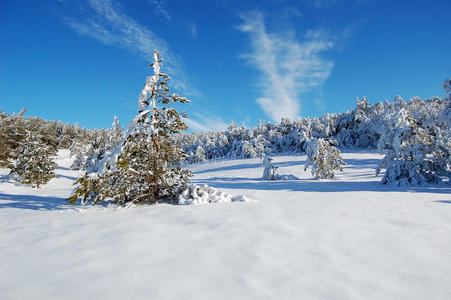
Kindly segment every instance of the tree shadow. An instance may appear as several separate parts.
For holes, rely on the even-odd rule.
[[[366,172],[359,174],[352,174],[352,179],[348,180],[340,180],[340,178],[333,180],[314,180],[310,178],[303,178],[295,180],[283,180],[267,181],[260,178],[238,177],[218,177],[199,179],[192,179],[193,182],[199,184],[207,184],[217,188],[238,189],[273,190],[283,190],[313,192],[396,192],[423,193],[451,194],[451,185],[447,184],[443,185],[433,185],[417,187],[400,187],[382,184],[378,181],[364,179],[374,178],[374,172]],[[197,171],[193,171],[193,174],[203,174],[213,172],[229,171],[256,168],[262,168],[262,163],[246,163],[229,166],[224,166]],[[344,159],[347,164],[346,168],[357,169],[367,168],[374,169],[379,163],[380,159],[367,158],[369,159]],[[303,165],[305,161],[295,160],[283,162],[275,162],[274,165],[279,167]],[[357,177],[360,181],[354,181]]]
[[[77,177],[65,175],[59,174],[55,175],[58,177],[56,178],[64,178],[74,181],[78,179]]]
[[[57,169],[69,171],[71,171],[71,169],[67,167],[59,166],[57,166]]]
[[[246,163],[248,164],[243,164],[228,166],[223,166],[215,168],[209,168],[204,170],[194,171],[193,170],[193,174],[202,174],[214,172],[223,171],[228,171],[253,168],[259,167],[263,167],[261,163]]]
[[[82,206],[78,204],[74,205],[70,205],[65,198],[39,196],[33,195],[14,195],[10,194],[0,193],[0,209],[5,208],[12,208],[34,210],[41,210],[45,211],[56,210],[66,210],[75,207],[79,207]]]
[[[381,160],[379,159],[344,159],[344,160],[348,166],[356,167],[360,168],[363,166],[370,167],[368,168],[375,167],[379,164]]]
[[[214,172],[238,170],[256,168],[262,168],[263,166],[261,162],[255,163],[246,163],[228,166],[221,166],[214,168],[210,168],[203,170],[194,170],[192,174],[202,174]],[[359,169],[363,167],[370,168],[376,168],[380,161],[379,159],[345,159],[346,164],[347,164],[346,168],[352,168]],[[305,164],[305,160],[290,160],[292,161],[278,162],[274,162],[273,164],[278,167],[302,166]]]
[[[282,167],[299,166],[303,166],[305,163],[305,161],[289,161],[285,162],[277,162],[273,163],[274,166],[278,167]],[[260,163],[260,167],[263,167],[262,163],[261,165]]]
[[[436,201],[432,201],[435,202],[442,203],[451,204],[451,200],[438,200]]]
[[[284,190],[306,192],[395,192],[426,193],[451,194],[451,186],[436,186],[414,187],[399,187],[382,184],[376,181],[362,181],[324,180],[301,179],[295,180],[268,181],[260,179],[254,179],[239,177],[215,177],[211,178],[194,180],[192,181],[198,184],[207,184],[216,188],[239,189],[269,190],[273,191],[278,190]]]
[[[10,179],[10,174],[3,174],[5,175],[0,175],[0,183],[4,182],[8,182]]]
[[[357,159],[344,159],[344,160],[346,164],[345,169],[360,169],[365,168],[372,169],[375,171],[372,173],[375,173],[376,169],[380,162],[380,160],[374,159],[361,159],[363,160]]]

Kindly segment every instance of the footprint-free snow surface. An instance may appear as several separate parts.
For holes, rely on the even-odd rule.
[[[0,176],[0,299],[400,299],[451,299],[451,187],[400,188],[381,185],[373,170],[381,156],[373,153],[345,153],[346,171],[332,180],[313,181],[310,172],[303,172],[304,156],[283,156],[275,159],[280,174],[293,174],[298,180],[264,181],[260,179],[263,169],[259,160],[232,160],[190,166],[194,173],[194,184],[207,184],[234,196],[243,195],[255,201],[179,206],[166,204],[129,208],[109,206],[69,206],[65,201],[71,192],[73,182],[79,173],[68,169],[70,162],[67,151],[61,151],[58,160],[58,177],[40,189],[19,186],[8,181],[5,169]]]

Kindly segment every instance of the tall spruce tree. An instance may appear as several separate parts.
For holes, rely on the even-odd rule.
[[[73,194],[68,200],[73,205],[80,196],[83,203],[91,199],[94,203],[109,198],[113,198],[120,204],[125,204],[131,202],[139,204],[144,203],[155,203],[159,201],[176,201],[179,195],[184,189],[188,182],[191,172],[180,167],[180,163],[185,157],[184,152],[173,144],[171,137],[180,131],[188,128],[181,118],[186,117],[185,113],[181,115],[169,104],[190,102],[187,99],[176,94],[169,94],[170,90],[167,85],[170,78],[167,74],[160,73],[161,61],[159,51],[154,51],[154,61],[151,65],[154,71],[154,75],[147,78],[138,101],[139,108],[138,113],[129,126],[126,136],[119,147],[104,159],[103,170],[96,173],[87,173],[76,181],[78,185]]]

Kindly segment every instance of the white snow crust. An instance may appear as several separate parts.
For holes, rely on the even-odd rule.
[[[263,169],[260,160],[235,160],[190,166],[194,173],[193,183],[198,185],[209,184],[218,193],[241,195],[257,201],[246,203],[220,203],[212,205],[179,205],[159,204],[151,206],[133,207],[67,205],[65,199],[71,194],[73,182],[81,173],[69,169],[71,162],[68,151],[60,151],[58,159],[57,177],[39,190],[17,185],[7,180],[7,170],[0,170],[0,299],[451,299],[451,190],[449,186],[404,188],[382,185],[374,170],[382,156],[374,153],[356,152],[342,153],[347,166],[334,179],[314,180],[309,172],[302,171],[305,157],[279,156],[273,162],[282,174],[293,174],[298,180],[265,181],[261,177]]]

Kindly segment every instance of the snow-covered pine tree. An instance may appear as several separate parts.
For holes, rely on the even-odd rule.
[[[114,119],[112,124],[112,128],[110,129],[109,140],[109,147],[107,148],[112,148],[117,146],[120,144],[124,137],[124,132],[119,120],[117,116],[114,116]]]
[[[333,172],[337,170],[343,172],[343,166],[346,165],[342,157],[341,158],[341,153],[336,147],[331,145],[327,140],[321,138],[319,139],[313,139],[306,143],[306,149],[307,159],[305,163],[304,170],[305,172],[309,166],[313,166],[311,172],[313,177],[317,179],[324,178],[333,178],[335,174]]]
[[[0,118],[0,168],[10,168],[12,165],[12,161],[14,154],[14,149],[12,149],[11,145],[9,142],[11,129],[10,128],[10,117],[8,116],[7,116]]]
[[[86,157],[87,157],[85,165],[83,167],[88,173],[99,172],[103,171],[104,165],[103,160],[104,162],[106,152],[110,149],[111,145],[109,143],[109,129],[103,129],[99,130],[94,128],[90,144],[88,145],[86,153]]]
[[[278,180],[277,167],[272,164],[272,160],[274,160],[266,155],[264,155],[263,160],[264,171],[263,172],[263,180]]]
[[[377,176],[384,167],[386,171],[381,181],[384,185],[388,183],[402,186],[409,185],[421,185],[429,183],[438,183],[447,177],[449,182],[451,175],[451,154],[450,129],[449,124],[446,120],[450,118],[449,103],[449,96],[442,100],[437,97],[424,101],[415,97],[407,103],[398,97],[386,118],[384,130],[378,143],[378,150],[386,154],[376,170]],[[447,83],[446,79],[443,86],[448,94]]]
[[[256,156],[260,158],[263,158],[264,155],[267,154],[269,155],[270,151],[270,149],[265,149],[265,142],[266,142],[263,135],[259,134],[256,137],[255,135],[253,140]],[[266,152],[264,151],[267,150]],[[269,153],[266,153],[267,152]]]
[[[58,147],[65,149],[69,149],[71,146],[75,138],[75,133],[72,125],[65,123],[67,124],[63,124],[63,126],[61,134],[58,139]]]
[[[198,145],[196,149],[196,151],[193,158],[195,163],[205,161],[206,159],[205,155],[205,151],[203,147],[200,145]]]
[[[257,157],[257,154],[250,142],[246,140],[246,141],[243,142],[241,149],[241,156],[244,158],[253,158]]]
[[[447,95],[445,99],[446,107],[442,111],[439,116],[438,121],[438,126],[435,126],[435,142],[433,156],[437,161],[439,165],[441,165],[443,170],[448,178],[448,183],[451,183],[451,78],[449,78],[444,81],[443,86]]]
[[[70,157],[75,157],[74,161],[73,162],[70,167],[71,170],[85,170],[87,166],[87,158],[86,154],[87,150],[87,146],[77,141],[74,141],[71,146],[70,149]]]
[[[406,109],[402,108],[390,116],[378,143],[378,150],[383,153],[385,152],[385,156],[380,163],[376,170],[376,175],[378,175],[382,169],[387,169],[381,181],[384,184],[389,183],[399,185],[421,185],[430,182],[439,182],[436,172],[430,172],[435,168],[433,160],[427,157],[427,154],[431,153],[434,140],[432,136],[428,135],[426,131],[418,125],[416,121]]]
[[[0,124],[1,126],[1,135],[2,137],[1,142],[2,146],[0,148],[0,167],[11,168],[13,167],[13,164],[19,155],[19,148],[23,143],[26,138],[26,128],[23,115],[24,116],[26,109],[24,108],[17,114],[12,114],[14,115],[3,117]]]
[[[23,184],[27,184],[38,188],[42,185],[48,183],[52,178],[56,177],[54,171],[56,168],[56,164],[51,156],[56,154],[53,147],[42,142],[42,139],[33,137],[30,133],[28,133],[26,139],[19,148],[19,154],[10,173],[12,178]]]
[[[187,129],[186,124],[182,122],[181,117],[186,117],[184,114],[180,115],[175,108],[169,107],[171,103],[185,103],[190,101],[176,94],[169,95],[169,88],[167,87],[169,76],[160,72],[161,61],[159,52],[155,50],[153,66],[154,75],[147,78],[139,98],[139,112],[130,125],[125,138],[120,147],[111,153],[117,152],[110,161],[104,161],[104,169],[96,173],[87,173],[76,181],[77,187],[68,201],[73,205],[80,196],[83,203],[91,199],[94,204],[107,198],[114,198],[119,204],[134,203],[155,203],[162,200],[177,201],[179,195],[187,185],[191,172],[180,167],[180,163],[185,157],[184,152],[173,144],[171,139],[174,134]]]
[[[50,122],[46,122],[36,131],[31,131],[31,134],[38,137],[40,139],[40,143],[47,146],[48,147],[50,147],[49,151],[53,152],[53,155],[57,155],[56,154],[58,150],[58,130],[60,135],[62,132],[62,123],[60,122],[52,121]],[[59,130],[56,129],[60,126]]]

